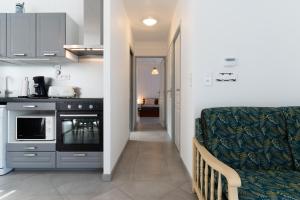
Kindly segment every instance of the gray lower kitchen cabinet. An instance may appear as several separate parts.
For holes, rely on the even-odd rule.
[[[103,166],[103,154],[99,152],[57,152],[57,168],[61,168],[78,169],[82,168],[89,169],[95,169],[102,168]]]
[[[56,150],[56,144],[37,144],[31,143],[33,144],[28,143],[24,144],[22,143],[20,144],[10,143],[6,145],[6,150],[9,152],[25,152],[23,151],[30,152],[55,152]]]
[[[36,14],[29,13],[19,14],[15,14],[10,13],[12,14],[7,14],[7,56],[11,58],[32,58],[36,57]]]
[[[54,142],[53,144],[47,143],[8,143],[6,146],[7,154],[6,159],[7,157],[7,166],[11,168],[43,169],[44,168],[55,168],[56,166],[56,145]]]
[[[66,14],[64,13],[38,13],[37,16],[37,57],[61,57],[65,56],[65,51],[63,47],[66,43]]]
[[[6,50],[7,52],[6,45],[6,41],[7,37],[6,32],[6,25],[7,21],[6,16],[8,15],[0,13],[0,18],[0,57],[6,57]]]
[[[49,103],[31,102],[27,102],[23,103],[19,102],[9,102],[7,105],[7,110],[22,111],[55,111],[56,107],[56,104],[54,103]]]
[[[55,163],[56,153],[54,152],[7,152],[7,167],[11,168],[32,169],[45,169],[55,168]]]

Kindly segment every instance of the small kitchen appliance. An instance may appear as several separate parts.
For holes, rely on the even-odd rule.
[[[43,76],[35,76],[37,77],[33,77],[34,82],[35,94],[34,93],[33,97],[40,98],[47,98],[48,96],[46,88],[45,79],[45,77]]]
[[[16,119],[16,141],[54,141],[55,139],[55,117],[53,116],[34,116],[28,115],[30,116],[17,116]]]
[[[48,96],[51,97],[68,98],[73,98],[75,96],[75,92],[73,87],[69,86],[50,86],[48,92]]]

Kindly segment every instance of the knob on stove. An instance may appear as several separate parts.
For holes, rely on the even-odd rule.
[[[78,109],[82,109],[83,106],[80,104],[78,105]]]
[[[89,109],[93,109],[95,107],[93,105],[89,105]]]
[[[70,104],[68,105],[67,106],[68,109],[72,109],[72,107]]]

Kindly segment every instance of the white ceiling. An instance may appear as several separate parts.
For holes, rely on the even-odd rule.
[[[135,42],[167,42],[170,27],[174,12],[176,8],[177,2],[179,0],[124,0],[127,13],[132,27],[133,35]],[[143,24],[142,20],[150,16],[158,20],[158,24],[153,27],[148,27]]]

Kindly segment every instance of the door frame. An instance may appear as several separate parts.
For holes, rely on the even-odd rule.
[[[134,112],[136,109],[136,105],[134,101],[135,101],[136,97],[136,60],[134,54],[133,48],[131,46],[130,48],[130,106],[129,112],[130,118],[130,123],[129,125],[130,131],[134,131],[136,126],[136,113]]]
[[[136,115],[137,115],[137,90],[136,92],[137,88],[137,66],[136,68],[137,59],[142,58],[160,58],[164,60],[164,66],[163,64],[164,70],[164,107],[164,115],[165,117],[164,124],[161,125],[164,127],[166,127],[166,107],[167,105],[166,100],[167,96],[166,87],[166,80],[167,76],[166,69],[166,56],[134,56],[134,66],[132,74],[135,76],[134,87],[133,85],[134,90],[133,94],[134,92],[135,95],[133,99],[131,100],[131,104],[135,105],[136,106],[132,106],[132,113],[136,113],[135,117],[134,118],[133,120],[135,121],[132,123],[136,125],[137,121]],[[132,131],[134,131],[136,130],[136,126],[135,126]]]
[[[175,74],[175,45],[176,41],[181,34],[181,26],[179,26],[176,30],[176,31],[171,42],[169,49],[173,48],[172,49],[172,61],[171,59],[172,65],[171,64],[172,73],[171,77],[172,87],[172,93],[171,91],[172,101],[171,111],[172,119],[172,126],[171,124],[172,130],[172,140],[175,144],[175,115],[176,107],[175,109],[176,103],[176,90],[175,85],[176,81]]]

